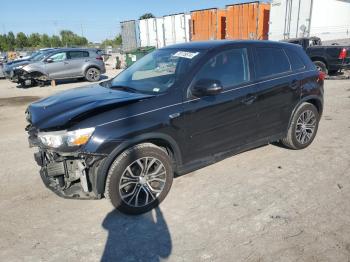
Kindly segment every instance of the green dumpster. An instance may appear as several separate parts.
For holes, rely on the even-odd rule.
[[[135,62],[144,56],[151,52],[155,50],[157,48],[150,46],[152,47],[141,47],[131,51],[125,52],[126,58],[126,67],[128,67],[132,65]]]

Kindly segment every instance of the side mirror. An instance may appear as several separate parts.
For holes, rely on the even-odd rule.
[[[219,80],[205,79],[201,79],[196,82],[192,89],[192,94],[197,97],[206,96],[210,96],[218,94],[222,92],[223,90],[223,88],[221,83]]]
[[[46,60],[47,63],[52,63],[53,61],[53,59],[49,58],[47,59]]]

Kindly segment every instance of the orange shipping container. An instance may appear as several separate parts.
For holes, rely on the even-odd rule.
[[[251,2],[251,3],[238,4],[234,5],[228,5],[226,10],[227,14],[226,25],[226,39],[253,39],[264,40],[268,39],[270,9],[270,3]]]
[[[211,9],[197,10],[191,12],[191,41],[212,40],[221,39],[225,39],[226,33],[226,10],[217,9],[216,7]]]

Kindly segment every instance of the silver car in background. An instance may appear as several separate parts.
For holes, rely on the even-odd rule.
[[[23,67],[28,64],[40,61],[47,57],[52,52],[56,50],[58,50],[54,48],[48,48],[44,49],[41,49],[32,53],[32,55],[27,59],[19,59],[11,61],[9,61],[3,64],[3,71],[4,77],[5,77],[11,81],[16,82],[18,82],[17,75],[14,74],[14,71]]]
[[[5,78],[5,75],[3,69],[3,64],[0,60],[0,79],[3,78]]]
[[[100,50],[96,49],[70,48],[61,48],[51,52],[48,56],[41,60],[25,65],[22,67],[17,67],[13,74],[18,78],[18,83],[22,84],[28,81],[36,82],[40,84],[50,80],[77,78],[84,78],[88,81],[93,82],[100,80],[100,76],[106,72],[105,65]]]

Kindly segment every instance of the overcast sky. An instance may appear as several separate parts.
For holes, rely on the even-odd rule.
[[[125,1],[115,0],[53,0],[6,0],[1,2],[0,27],[0,33],[11,31],[15,33],[22,31],[27,34],[34,32],[53,34],[57,34],[62,29],[69,29],[80,35],[87,37],[89,41],[98,42],[107,38],[113,38],[120,30],[119,21],[135,19],[147,12],[150,12],[157,16],[161,16],[174,13],[187,12],[193,10],[214,7],[223,7],[228,4],[248,1],[224,0],[161,0],[157,1],[153,0],[129,0]]]

